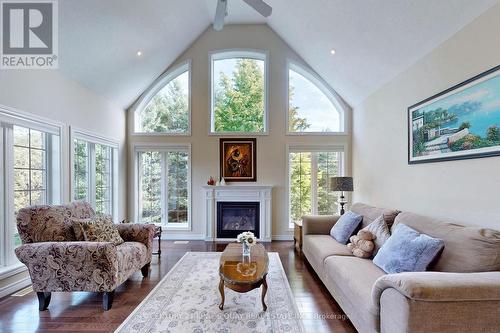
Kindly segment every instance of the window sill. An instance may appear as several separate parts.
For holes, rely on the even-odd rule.
[[[286,134],[288,136],[348,136],[349,134],[349,132],[303,132],[293,132],[287,131]]]
[[[183,224],[177,225],[168,224],[166,225],[162,225],[162,228],[166,229],[164,230],[174,231],[178,230],[179,231],[190,231],[191,229],[189,225],[190,224],[184,223]]]
[[[2,268],[0,268],[0,280],[5,279],[12,276],[23,272],[27,270],[27,268],[24,264],[20,263],[12,265]]]
[[[166,136],[164,137],[173,136],[187,136],[185,137],[191,136],[191,131],[183,133],[177,133],[157,132],[131,132],[130,135],[135,137],[144,136]]]
[[[269,134],[269,132],[268,131],[262,132],[215,132],[209,131],[208,135],[211,136],[222,136],[226,137],[237,136],[268,136]]]

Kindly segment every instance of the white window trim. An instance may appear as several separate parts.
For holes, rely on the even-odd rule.
[[[129,111],[131,115],[131,127],[129,135],[134,136],[191,136],[192,120],[192,114],[191,110],[192,100],[192,79],[191,60],[189,59],[176,65],[161,75],[149,86],[132,106]],[[142,132],[136,131],[137,123],[136,112],[139,112],[148,105],[152,98],[172,80],[186,71],[188,72],[188,131],[180,133],[168,132]]]
[[[177,226],[172,223],[162,222],[162,226],[167,230],[192,231],[192,154],[191,143],[142,143],[138,142],[132,144],[133,168],[133,210],[132,215],[135,221],[140,222],[139,209],[139,202],[140,198],[139,189],[139,170],[138,159],[137,157],[139,152],[156,151],[160,152],[183,151],[187,150],[189,158],[188,159],[188,221]],[[164,182],[164,186],[162,186],[162,198],[166,198],[163,196],[167,186],[167,182]],[[165,171],[164,170],[165,166],[162,164],[162,175]],[[166,216],[162,206],[162,215]]]
[[[332,136],[344,136],[349,134],[348,130],[348,111],[340,99],[339,95],[322,79],[320,75],[307,67],[287,58],[286,79],[285,77],[286,87],[285,93],[286,101],[285,119],[286,131],[286,136],[293,136],[311,135],[320,136],[327,135]],[[332,103],[339,113],[340,119],[340,131],[324,132],[298,132],[290,131],[289,126],[289,105],[290,107],[289,98],[289,73],[290,69],[298,73],[303,76],[317,87]]]
[[[348,144],[286,144],[286,176],[285,180],[286,188],[286,221],[288,230],[293,230],[294,226],[290,218],[290,172],[290,165],[289,154],[292,152],[337,152],[342,153],[339,160],[340,170],[340,176],[345,175],[346,171],[346,161],[348,161]],[[316,193],[316,189],[312,188],[312,193]],[[315,199],[313,199],[314,204]]]
[[[74,140],[77,139],[83,140],[90,143],[88,152],[90,160],[88,174],[88,192],[89,198],[86,198],[95,209],[95,194],[96,190],[95,185],[95,177],[91,177],[95,170],[95,144],[107,146],[111,148],[111,169],[112,173],[111,202],[112,205],[111,214],[116,223],[119,214],[118,213],[118,192],[119,176],[118,172],[119,154],[119,142],[94,133],[71,126],[70,131],[70,197],[72,202],[74,199],[74,192],[75,188],[74,177],[75,173],[74,166]]]
[[[208,83],[209,95],[209,123],[208,135],[215,136],[236,136],[241,135],[264,136],[269,135],[269,109],[268,105],[269,97],[269,77],[268,73],[269,53],[267,50],[238,48],[234,49],[225,49],[209,52],[209,79]],[[213,80],[214,76],[213,69],[213,61],[216,60],[230,59],[231,58],[249,58],[264,61],[264,131],[260,132],[214,132],[214,97]]]
[[[3,267],[0,267],[0,279],[10,276],[13,271],[17,273],[26,270],[26,267],[19,269],[19,262],[14,253],[14,245],[12,239],[9,241],[4,241],[7,234],[11,233],[16,227],[16,218],[9,212],[14,212],[14,200],[13,196],[6,196],[5,193],[8,193],[13,187],[12,181],[14,177],[13,170],[4,169],[4,163],[12,163],[13,155],[13,144],[4,128],[11,132],[14,125],[37,130],[59,136],[59,150],[60,154],[59,163],[59,190],[60,201],[64,201],[64,191],[63,180],[64,174],[63,138],[65,126],[61,123],[55,122],[45,118],[2,105],[0,105],[0,136],[0,157],[6,156],[5,161],[0,164],[0,188],[2,193],[0,193],[0,218],[5,222],[0,227],[0,256],[7,261],[2,263]],[[10,253],[13,255],[6,258],[6,253]],[[9,145],[12,149],[5,150]]]

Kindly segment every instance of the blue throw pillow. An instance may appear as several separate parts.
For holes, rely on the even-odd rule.
[[[361,222],[364,217],[353,212],[349,211],[342,215],[332,228],[329,234],[340,243],[346,245],[350,237],[355,231]]]
[[[440,239],[433,238],[427,235],[422,234],[411,228],[401,223],[396,225],[391,236],[384,244],[373,259],[373,263],[388,273],[412,272],[425,271],[428,266],[441,251],[444,247],[444,242]]]

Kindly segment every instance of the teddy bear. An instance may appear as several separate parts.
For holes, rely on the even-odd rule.
[[[360,230],[357,234],[350,237],[350,243],[346,245],[352,252],[354,256],[361,258],[369,258],[372,256],[375,246],[374,242],[375,236],[370,232],[366,230]]]

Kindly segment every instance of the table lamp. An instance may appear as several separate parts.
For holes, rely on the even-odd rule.
[[[335,192],[341,192],[340,200],[339,202],[341,206],[341,209],[340,214],[342,215],[345,213],[344,206],[347,202],[344,195],[344,192],[349,191],[353,191],[353,178],[351,177],[331,177],[330,180],[330,191]]]

